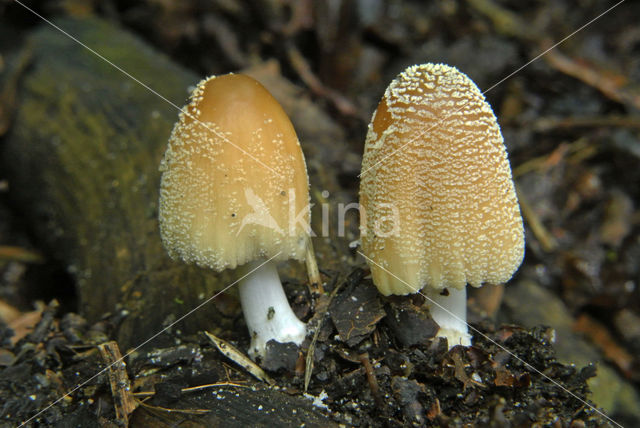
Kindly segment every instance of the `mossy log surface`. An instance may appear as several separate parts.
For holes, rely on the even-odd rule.
[[[180,315],[200,303],[198,296],[210,296],[216,286],[216,278],[172,263],[164,256],[156,225],[158,165],[171,126],[177,115],[176,109],[86,49],[52,28],[45,27],[35,32],[26,49],[32,49],[32,67],[22,79],[17,113],[3,156],[8,167],[12,192],[55,257],[65,264],[76,280],[82,313],[93,321],[105,313],[125,309],[130,312],[120,327],[119,341],[127,347],[159,331],[169,314]],[[179,68],[136,39],[99,20],[81,21],[64,20],[58,24],[87,45],[179,106],[184,102],[187,86],[197,80],[196,76]],[[189,324],[217,318],[213,305],[207,305],[184,321]]]
[[[59,26],[108,60],[111,64],[50,26],[36,30],[25,48],[30,50],[31,66],[21,78],[19,98],[14,124],[2,148],[13,196],[28,217],[36,233],[76,279],[81,313],[91,320],[100,319],[106,312],[127,311],[116,335],[122,349],[138,345],[233,282],[232,274],[215,275],[211,272],[171,261],[162,247],[157,226],[157,204],[160,173],[158,169],[172,126],[188,96],[188,88],[199,81],[200,77],[176,65],[140,40],[107,22],[92,18],[80,20],[64,19],[56,22]],[[336,188],[335,179],[326,174],[320,178],[315,166],[339,161],[343,156],[339,145],[343,139],[340,130],[317,108],[306,108],[290,83],[263,67],[261,80],[290,113],[306,153],[312,179],[324,189]],[[204,304],[178,325],[185,333],[205,329],[215,331],[223,318],[215,303]],[[319,260],[337,259],[325,253],[333,249],[318,239]],[[144,84],[147,88],[111,65],[116,65]]]

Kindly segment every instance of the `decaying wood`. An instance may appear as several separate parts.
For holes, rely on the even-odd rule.
[[[177,318],[199,302],[198,295],[210,296],[219,281],[192,268],[172,263],[165,255],[160,242],[156,225],[158,166],[168,133],[177,115],[176,109],[133,81],[92,53],[50,27],[43,27],[32,36],[29,45],[32,51],[31,68],[22,76],[19,101],[14,122],[3,152],[12,193],[53,255],[63,263],[76,280],[82,312],[91,320],[99,319],[105,312],[128,311],[118,334],[119,343],[126,348],[157,332],[170,315]],[[177,67],[136,39],[101,21],[95,20],[80,21],[64,20],[60,26],[176,104],[181,106],[187,96],[186,89],[198,77]],[[185,320],[186,325],[220,318],[212,304]]]
[[[313,403],[313,397],[304,398],[264,387],[240,388],[232,385],[213,388],[202,394],[185,393],[180,396],[179,401],[168,406],[141,406],[131,417],[131,426],[173,427],[178,426],[204,427],[291,426],[320,427],[337,427],[338,425],[319,412]],[[198,411],[208,409],[206,415]]]

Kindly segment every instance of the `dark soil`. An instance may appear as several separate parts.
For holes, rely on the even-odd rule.
[[[530,330],[505,325],[495,330],[490,323],[476,326],[483,333],[470,348],[457,346],[449,350],[445,340],[435,339],[431,321],[416,301],[409,303],[399,298],[381,298],[369,280],[363,280],[364,272],[358,269],[347,278],[324,320],[315,348],[313,373],[308,391],[304,393],[304,373],[295,362],[303,357],[294,345],[290,364],[284,364],[272,373],[280,391],[298,399],[291,405],[300,413],[291,421],[324,424],[330,421],[359,426],[461,426],[469,423],[482,426],[518,426],[568,424],[575,426],[608,426],[607,422],[589,402],[583,400],[588,394],[587,379],[595,375],[595,367],[578,368],[561,364],[556,360],[547,328]],[[53,318],[55,304],[45,310],[45,315],[32,334],[2,354],[6,364],[0,384],[4,419],[18,424],[42,410],[31,423],[61,426],[91,426],[96,421],[108,425],[116,420],[105,362],[94,346],[104,340],[115,320],[108,320],[89,327],[80,316],[69,313],[61,320]],[[223,418],[228,426],[243,426],[248,421],[241,415],[254,412],[253,405],[278,406],[273,420],[286,425],[287,409],[280,394],[257,382],[239,366],[222,357],[204,336],[184,336],[176,330],[165,337],[173,346],[136,352],[125,359],[133,393],[143,402],[133,416],[131,424],[162,424],[176,417],[166,409],[185,411],[176,419],[198,421],[204,424]],[[238,401],[239,412],[230,420],[230,408],[211,409],[212,394],[229,402]],[[338,326],[353,317],[354,310],[362,315],[360,327],[345,337]],[[372,296],[351,309],[340,303],[364,296]],[[283,359],[283,348],[270,348],[267,359]],[[243,338],[244,325],[225,335]],[[211,384],[215,385],[197,392],[183,389]],[[234,343],[242,350],[248,346],[247,340]],[[395,332],[399,327],[406,330],[401,340]],[[248,387],[258,397],[244,397]],[[259,416],[269,420],[268,412],[256,412]],[[328,420],[318,419],[316,412],[327,415]],[[200,416],[198,412],[204,410],[213,414]],[[385,310],[401,317],[385,316]],[[432,338],[424,340],[425,330]],[[369,312],[371,305],[379,310]]]

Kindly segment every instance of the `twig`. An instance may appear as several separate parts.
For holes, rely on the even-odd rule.
[[[588,315],[584,313],[577,318],[573,324],[573,330],[583,334],[600,349],[606,359],[613,362],[618,369],[628,378],[633,378],[633,371],[634,357],[626,349],[616,342],[606,327]]]
[[[341,94],[334,90],[325,86],[313,72],[310,66],[302,54],[293,44],[289,44],[287,50],[287,55],[290,63],[302,80],[311,90],[315,94],[329,99],[342,114],[350,116],[357,116],[358,110],[354,104]]]
[[[249,388],[249,386],[248,385],[244,385],[232,382],[216,382],[218,383],[200,385],[192,387],[183,388],[181,391],[184,392],[190,392],[210,388],[226,386],[230,386],[242,388]]]
[[[540,243],[544,251],[549,252],[553,251],[556,247],[557,243],[553,236],[549,233],[540,220],[540,219],[530,205],[516,184],[516,190],[522,214],[534,234]]]
[[[483,389],[487,388],[485,385],[473,379],[466,374],[464,361],[463,361],[461,353],[466,351],[461,347],[455,347],[449,355],[454,366],[454,375],[456,379],[463,383],[463,391],[470,387],[476,386]]]
[[[52,323],[54,319],[55,314],[59,307],[59,302],[54,298],[44,309],[42,313],[42,317],[35,328],[33,332],[28,335],[28,341],[35,344],[41,343],[45,338],[49,332]]]
[[[231,382],[218,382],[216,383],[200,385],[192,387],[186,387],[181,389],[181,392],[189,392],[198,391],[204,389],[222,387],[226,386],[230,386],[242,388],[249,388],[249,386]],[[141,391],[139,392],[135,392],[132,394],[136,397],[150,397],[155,395],[156,391]]]
[[[501,6],[496,2],[488,0],[467,0],[470,6],[479,13],[490,19],[494,27],[498,33],[508,36],[512,36],[521,39],[530,41],[535,39],[536,35],[531,31],[531,26],[526,24],[518,15]]]
[[[432,421],[442,414],[440,403],[438,398],[436,397],[434,401],[431,406],[427,412],[427,418],[431,421]]]
[[[15,261],[25,263],[43,263],[44,259],[42,255],[36,252],[19,247],[13,246],[0,246],[0,260],[9,261]]]
[[[309,322],[310,327],[314,329],[314,334],[308,349],[305,362],[304,392],[307,392],[313,369],[313,361],[315,350],[315,346],[325,318],[326,318],[330,304],[337,293],[346,282],[345,281],[334,288],[329,297],[324,294],[320,296],[316,310],[316,312],[313,317]],[[337,275],[334,284],[337,282]]]
[[[140,401],[139,404],[146,408],[163,411],[170,413],[178,413],[196,415],[208,414],[212,410],[202,409],[174,409],[151,405]]]
[[[383,401],[380,395],[380,391],[376,376],[370,361],[368,353],[365,352],[359,356],[360,361],[364,367],[369,386],[375,401],[379,409],[386,409],[385,403]]]
[[[565,156],[569,151],[571,147],[566,144],[562,143],[555,148],[551,153],[531,159],[513,168],[513,176],[518,177],[530,172],[536,171],[543,172],[547,170],[552,166],[558,164]]]
[[[98,345],[102,359],[108,367],[108,377],[111,389],[117,421],[121,426],[128,427],[128,417],[137,407],[139,403],[132,394],[130,382],[126,370],[126,365],[123,360],[118,346],[115,341],[111,341]]]
[[[640,122],[636,117],[620,116],[611,115],[613,116],[593,116],[571,117],[543,117],[536,119],[532,126],[532,130],[539,132],[545,132],[557,129],[563,129],[577,127],[613,127],[617,128],[621,127],[630,128],[640,128]]]
[[[561,72],[578,79],[587,84],[597,89],[610,99],[614,101],[640,109],[640,91],[637,87],[630,85],[627,77],[615,71],[600,69],[593,65],[589,64],[584,61],[579,62],[570,57],[563,54],[557,49],[553,49],[548,52],[544,58],[550,65]]]
[[[324,294],[324,290],[316,259],[314,250],[311,238],[309,237],[307,241],[306,255],[305,259],[307,271],[309,279],[309,288],[312,294],[320,295]]]
[[[205,335],[209,338],[221,353],[242,367],[259,380],[267,383],[271,385],[275,384],[274,380],[269,377],[259,366],[229,343],[204,330]]]
[[[549,168],[559,164],[563,160],[574,163],[578,163],[594,155],[597,151],[595,145],[585,138],[580,138],[568,144],[564,143],[559,144],[552,152],[538,157],[533,158],[513,168],[512,175],[516,178],[531,172],[545,173]]]

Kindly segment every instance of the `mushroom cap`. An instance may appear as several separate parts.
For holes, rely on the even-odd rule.
[[[502,135],[491,108],[473,81],[455,68],[441,64],[423,64],[407,68],[388,87],[374,114],[368,129],[363,160],[360,190],[362,251],[371,260],[370,265],[374,282],[383,295],[415,293],[425,286],[437,289],[448,287],[481,286],[483,282],[496,283],[507,282],[522,262],[524,251],[523,224]]]
[[[259,82],[245,75],[230,74],[202,80],[196,87],[173,129],[160,169],[162,173],[159,206],[159,220],[162,242],[171,257],[219,271],[241,265],[258,258],[293,259],[304,260],[309,231],[309,203],[308,180],[304,158],[294,128],[281,106]]]

